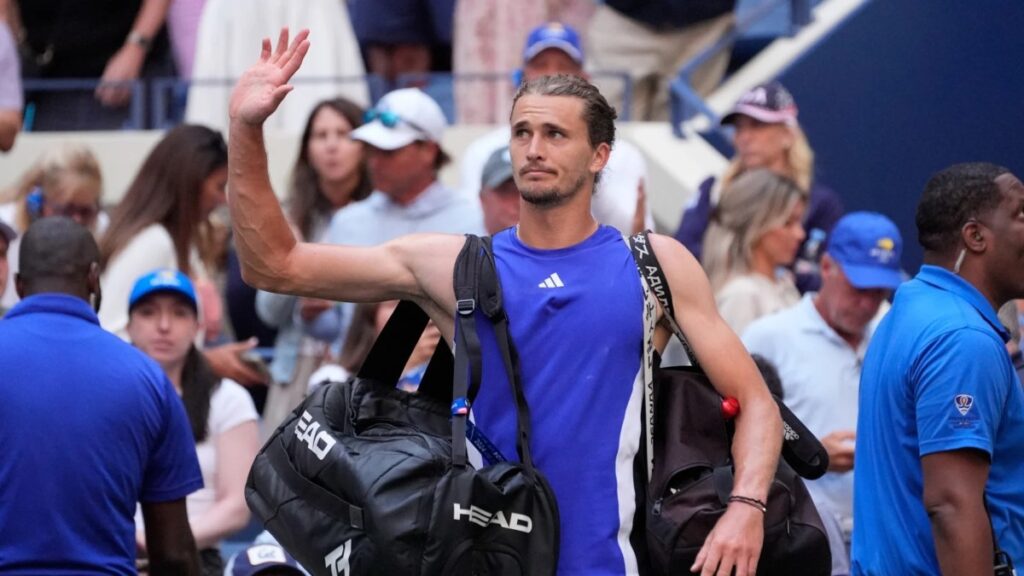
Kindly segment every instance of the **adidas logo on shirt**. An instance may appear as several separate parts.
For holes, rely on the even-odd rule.
[[[557,273],[553,273],[543,281],[538,284],[538,287],[543,288],[549,288],[564,287],[564,284],[560,278]]]

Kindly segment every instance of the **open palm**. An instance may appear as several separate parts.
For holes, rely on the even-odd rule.
[[[294,87],[287,83],[299,68],[309,48],[308,30],[303,30],[289,43],[289,32],[287,28],[282,28],[276,48],[272,52],[270,39],[263,39],[260,59],[241,76],[232,93],[229,106],[230,117],[254,125],[260,125],[275,111],[289,91]]]

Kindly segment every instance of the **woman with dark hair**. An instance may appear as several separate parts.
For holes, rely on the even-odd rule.
[[[344,98],[321,101],[312,111],[303,131],[299,153],[294,165],[286,208],[288,216],[304,238],[313,238],[326,227],[334,213],[351,202],[365,199],[372,191],[361,143],[348,137],[351,131],[362,125],[364,112],[360,106]]]
[[[218,378],[194,343],[200,329],[197,298],[194,286],[182,272],[170,268],[146,274],[133,283],[127,306],[129,320],[126,328],[132,343],[159,364],[181,397],[193,431],[204,487],[186,498],[190,527],[200,553],[203,575],[219,575],[223,573],[223,563],[218,549],[219,541],[247,525],[250,515],[244,499],[244,488],[248,471],[259,448],[258,415],[247,391],[232,380]],[[137,516],[137,543],[142,552],[146,549],[144,528]]]
[[[210,239],[209,214],[224,202],[227,173],[227,147],[220,133],[202,126],[182,125],[170,130],[148,155],[123,198],[112,211],[109,225],[100,242],[103,288],[108,301],[125,302],[132,282],[143,274],[158,268],[178,269],[201,284],[201,308],[204,329],[215,328],[221,305],[214,291],[209,289],[209,262],[203,262],[199,255],[204,242]],[[125,308],[110,306],[101,309],[99,317],[103,327],[126,339],[128,318]]]
[[[349,138],[349,133],[363,123],[363,109],[343,97],[320,102],[312,111],[306,123],[286,202],[286,212],[299,239],[318,240],[323,237],[335,213],[352,203],[367,198],[371,189],[362,143]],[[265,323],[278,328],[274,357],[270,369],[274,382],[269,391],[263,414],[266,430],[272,430],[304,396],[310,376],[328,354],[328,342],[337,337],[341,329],[340,309],[334,302],[261,292],[256,299],[257,314]]]
[[[219,266],[212,254],[223,252],[222,238],[216,234],[209,217],[213,210],[224,203],[227,174],[227,147],[220,133],[206,127],[195,125],[181,125],[169,131],[148,155],[125,195],[112,212],[109,226],[100,241],[103,289],[108,301],[124,301],[134,280],[143,274],[159,268],[177,269],[188,275],[197,286],[202,333],[199,343],[213,340],[221,328],[222,302],[211,276]],[[238,355],[255,346],[255,342],[225,344],[204,350],[205,355],[218,374],[248,385],[266,381],[258,371],[244,363]],[[100,309],[99,317],[102,327],[126,339],[128,318],[125,310],[117,306],[107,306]]]

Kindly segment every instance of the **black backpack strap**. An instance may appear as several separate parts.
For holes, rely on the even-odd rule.
[[[495,255],[490,245],[490,237],[483,238],[483,249],[493,275],[484,275],[480,287],[485,300],[491,307],[483,312],[492,324],[505,367],[512,389],[512,396],[516,405],[516,423],[519,435],[516,444],[516,450],[519,455],[519,459],[528,470],[534,470],[534,457],[529,453],[530,425],[529,407],[526,403],[526,396],[522,388],[522,376],[519,371],[519,357],[512,342],[512,337],[509,333],[509,320],[502,305],[501,288],[498,284],[498,272],[495,266]],[[497,294],[489,294],[493,289]]]
[[[468,464],[466,442],[466,423],[470,408],[469,389],[478,390],[482,371],[482,355],[480,341],[476,330],[474,313],[477,307],[477,285],[480,272],[481,244],[479,237],[469,234],[455,264],[453,284],[456,298],[455,331],[455,354],[451,409],[452,417],[452,458],[454,466],[464,467]]]
[[[466,466],[466,424],[472,401],[479,390],[482,367],[482,355],[479,338],[476,330],[475,311],[479,308],[490,321],[511,387],[517,413],[517,451],[526,471],[534,472],[529,446],[531,428],[529,411],[522,388],[518,357],[508,331],[508,321],[503,306],[501,290],[489,236],[482,238],[469,234],[456,262],[454,274],[454,286],[456,298],[456,345],[452,408],[453,432],[453,465]]]
[[[784,427],[784,439],[782,449],[782,455],[786,461],[797,473],[806,478],[815,479],[827,472],[828,464],[827,452],[818,440],[781,400],[772,396],[779,408]],[[648,232],[644,231],[631,237],[629,243],[640,273],[650,289],[660,302],[665,313],[665,319],[673,332],[683,345],[692,365],[699,368],[696,357],[675,317],[673,308],[671,291],[666,277],[649,243]],[[648,425],[650,418],[645,414],[645,434],[652,434],[653,425]]]

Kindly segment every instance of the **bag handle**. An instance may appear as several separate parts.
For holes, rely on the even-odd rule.
[[[471,405],[480,387],[482,370],[481,346],[477,332],[475,311],[479,309],[490,320],[513,394],[517,418],[517,451],[524,467],[530,475],[535,473],[529,446],[531,430],[529,409],[522,388],[517,354],[509,334],[490,238],[467,234],[465,243],[456,261],[453,281],[456,298],[456,331],[455,369],[452,394],[452,431],[453,465],[463,467],[468,465],[466,450],[466,425]]]
[[[382,330],[357,373],[358,377],[392,385],[396,385],[429,320],[427,315],[415,302],[402,300],[398,305]],[[418,391],[422,395],[427,395],[445,404],[451,401],[447,367],[451,365],[451,350],[443,339],[439,343],[429,363]]]
[[[783,423],[784,435],[782,446],[782,455],[785,460],[796,473],[805,478],[814,479],[821,477],[827,471],[829,462],[827,452],[819,441],[779,398],[772,395],[779,409]],[[648,232],[644,231],[629,238],[629,244],[638,268],[649,289],[660,302],[664,311],[664,316],[674,335],[680,340],[691,363],[695,368],[700,369],[699,363],[675,317],[670,287],[666,277],[650,245]],[[652,444],[653,424],[653,411],[644,417],[648,448]],[[649,410],[653,409],[653,401],[647,401],[644,407]],[[644,388],[651,388],[653,382]]]

